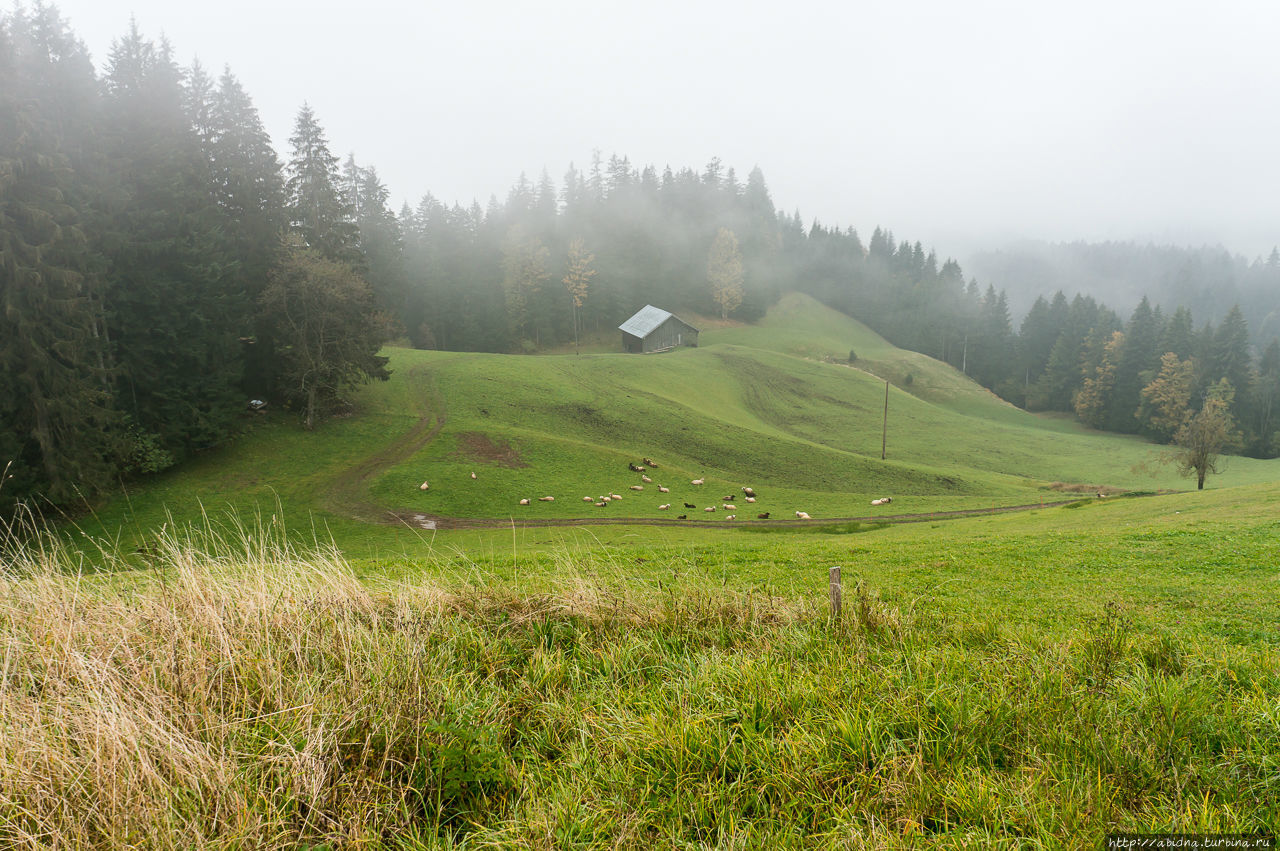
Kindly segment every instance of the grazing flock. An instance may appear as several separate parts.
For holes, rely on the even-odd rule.
[[[628,471],[640,474],[642,484],[629,485],[630,490],[638,492],[644,491],[646,485],[655,482],[646,472],[658,469],[659,465],[646,456],[640,463],[628,462]],[[709,505],[703,508],[704,513],[713,514],[719,510],[736,512],[738,495],[732,493],[719,498],[719,505]],[[623,499],[622,495],[613,492],[599,496],[582,496],[581,501],[602,508]],[[742,499],[747,503],[756,503],[759,497],[753,487],[744,485],[741,489]],[[871,500],[871,506],[878,507],[892,503],[892,497],[883,497]],[[797,509],[794,513],[797,520],[812,520],[811,514]],[[540,502],[554,502],[556,498],[550,494],[536,498]],[[690,481],[690,486],[703,486],[706,478],[697,478]],[[772,514],[767,511],[756,514],[758,520],[769,520]],[[668,502],[657,505],[659,511],[669,511],[673,504]],[[534,500],[522,497],[517,503],[522,506],[530,506]],[[737,513],[723,515],[726,521],[737,521]],[[664,494],[670,493],[670,488],[657,484],[657,490]],[[429,482],[423,481],[419,486],[420,491],[429,491]],[[694,509],[698,507],[695,503],[683,502],[684,509]],[[469,475],[471,480],[478,480],[478,474],[472,471]],[[688,514],[679,514],[677,520],[688,520]]]

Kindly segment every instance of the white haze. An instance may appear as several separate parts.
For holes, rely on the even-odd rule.
[[[642,4],[485,2],[419,3],[368,0],[358,3],[226,0],[206,5],[168,0],[65,0],[56,4],[101,65],[133,14],[148,37],[168,36],[184,66],[196,57],[215,74],[228,64],[248,89],[283,155],[298,106],[310,101],[337,152],[376,167],[398,203],[430,193],[447,202],[503,197],[522,171],[535,181],[544,167],[558,185],[571,160],[585,169],[594,150],[628,156],[634,165],[702,166],[717,155],[742,178],[759,164],[778,205],[824,223],[855,226],[866,239],[877,224],[956,257],[1015,238],[1218,243],[1253,258],[1280,241],[1280,112],[1272,102],[1280,84],[1280,5],[1270,3],[1089,0],[1067,4],[932,0],[818,3],[652,2]]]

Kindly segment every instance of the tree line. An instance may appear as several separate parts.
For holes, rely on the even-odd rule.
[[[248,397],[291,401],[310,422],[337,403],[353,381],[386,376],[385,359],[376,354],[388,332],[365,274],[366,259],[337,163],[306,108],[299,118],[293,158],[282,166],[248,94],[229,70],[214,80],[202,67],[179,68],[168,43],[146,40],[135,25],[114,43],[102,76],[54,7],[38,4],[0,17],[0,470],[0,498],[7,506],[36,495],[56,505],[94,496],[125,475],[155,472],[240,431]]]
[[[1063,290],[1106,299],[1113,306],[1128,312],[1146,295],[1152,304],[1187,307],[1200,319],[1219,323],[1235,305],[1251,319],[1251,337],[1263,347],[1280,334],[1280,249],[1250,261],[1219,246],[1190,247],[1114,241],[1099,243],[1074,242],[1053,244],[1024,241],[997,250],[977,252],[969,262],[969,273],[1008,291],[1014,313],[1024,314],[1037,295]]]
[[[395,213],[376,169],[334,156],[315,112],[304,105],[297,115],[287,161],[281,163],[248,94],[229,70],[214,79],[202,67],[179,68],[168,43],[144,39],[135,25],[114,44],[101,77],[54,7],[39,5],[0,18],[0,464],[9,463],[0,498],[8,502],[37,495],[57,505],[93,496],[123,476],[155,472],[243,430],[247,398],[292,405],[308,427],[340,406],[353,383],[388,376],[379,346],[397,336],[420,348],[506,352],[534,351],[609,332],[642,305],[752,321],[788,290],[804,291],[864,322],[895,344],[949,362],[1009,401],[1032,410],[1073,412],[1087,425],[1172,441],[1205,410],[1230,418],[1225,431],[1238,447],[1268,458],[1280,452],[1273,409],[1280,386],[1280,344],[1272,343],[1255,362],[1241,310],[1197,329],[1184,306],[1167,315],[1144,300],[1127,322],[1089,296],[1039,298],[1015,332],[1005,292],[967,280],[958,264],[877,227],[865,245],[855,229],[822,225],[776,209],[760,168],[742,178],[715,158],[702,169],[635,167],[626,156],[594,154],[583,171],[572,165],[558,185],[545,171],[535,183],[522,175],[502,201],[449,205],[429,195]]]
[[[1197,326],[1190,309],[1181,305],[1168,314],[1144,297],[1126,320],[1089,295],[1038,297],[1015,331],[1005,292],[964,280],[959,266],[949,260],[939,268],[935,256],[916,244],[895,244],[893,235],[877,228],[865,250],[855,231],[822,230],[817,224],[811,230],[804,249],[810,260],[795,285],[870,325],[893,343],[947,361],[1008,401],[1029,410],[1072,413],[1090,427],[1140,435],[1168,443],[1207,406],[1227,418],[1225,448],[1264,458],[1280,456],[1280,340],[1272,338],[1257,358],[1242,308],[1233,305],[1217,325],[1207,322]],[[798,233],[783,244],[801,244]]]

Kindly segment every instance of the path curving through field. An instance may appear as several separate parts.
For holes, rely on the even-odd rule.
[[[390,510],[370,502],[368,494],[368,484],[376,475],[413,455],[437,437],[447,422],[447,408],[431,374],[420,367],[409,370],[408,376],[421,379],[423,394],[420,400],[422,416],[405,434],[388,444],[381,450],[339,473],[328,488],[322,502],[323,509],[364,522],[388,524],[404,522],[399,518],[405,511]]]
[[[817,527],[850,523],[907,523],[1036,510],[1063,506],[1082,501],[1078,498],[1074,499],[1012,506],[994,506],[971,509],[854,517],[839,517],[803,520],[782,518],[765,520],[755,519],[714,523],[706,521],[657,518],[596,517],[580,518],[519,518],[514,515],[508,518],[452,518],[408,510],[393,510],[388,512],[394,519],[390,521],[416,528],[428,528],[441,530],[528,527],[557,527],[607,525],[634,525],[718,529],[727,529],[739,526],[766,527]]]

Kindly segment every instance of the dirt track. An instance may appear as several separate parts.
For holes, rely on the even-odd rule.
[[[486,518],[450,518],[416,511],[396,510],[384,512],[388,517],[380,522],[399,523],[412,527],[442,530],[521,527],[589,526],[594,525],[639,525],[714,528],[731,528],[735,526],[772,527],[822,526],[854,522],[877,523],[905,523],[1033,510],[1063,506],[1081,500],[1073,499],[1014,506],[994,506],[982,508],[922,513],[849,517],[840,517],[803,520],[783,518],[712,523],[678,519],[606,517],[543,519],[521,518],[514,515],[506,519]]]
[[[421,400],[422,416],[410,430],[381,450],[341,473],[334,481],[324,501],[325,509],[334,513],[373,523],[400,523],[402,511],[391,511],[367,501],[367,484],[376,474],[415,453],[437,436],[447,422],[447,408],[430,375],[419,369],[413,369],[408,375],[421,379],[425,388]]]

